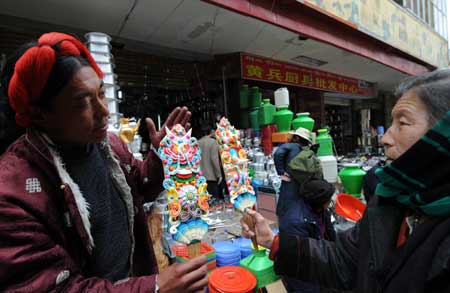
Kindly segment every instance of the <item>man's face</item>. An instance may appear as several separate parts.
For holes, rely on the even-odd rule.
[[[422,137],[426,133],[429,128],[428,115],[426,107],[413,90],[409,90],[397,102],[392,111],[392,124],[383,137],[381,141],[385,147],[385,153],[388,158],[395,160],[404,153]]]
[[[105,95],[102,81],[91,67],[88,66],[80,68],[69,82],[57,96],[52,99],[49,109],[45,109],[43,113],[44,118],[41,125],[52,140],[59,144],[82,145],[101,142],[107,136],[108,118],[109,113],[106,103]]]

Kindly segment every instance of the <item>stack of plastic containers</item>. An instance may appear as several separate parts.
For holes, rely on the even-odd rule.
[[[215,249],[205,242],[201,241],[201,249],[200,253],[206,256],[207,262],[207,268],[209,272],[216,268],[216,254]],[[187,246],[185,245],[173,245],[172,249],[176,256],[176,261],[179,263],[184,263],[190,260],[188,253]]]
[[[258,118],[259,109],[261,105],[261,94],[258,87],[254,86],[255,87],[250,88],[249,95],[249,116],[250,126],[254,131],[258,131],[260,130],[259,117]]]
[[[276,113],[274,113],[274,122],[277,126],[278,132],[288,132],[291,128],[291,124],[293,117],[293,112],[289,110],[289,93],[287,88],[281,88],[276,90],[274,94],[275,96],[275,105],[277,109]]]
[[[263,149],[265,155],[269,155],[272,154],[273,148],[272,137],[272,133],[277,131],[276,127],[274,124],[274,119],[273,117],[276,111],[275,106],[270,103],[270,99],[264,99],[259,109],[258,116],[258,121],[260,125],[261,131],[261,142]]]
[[[234,240],[234,243],[239,246],[240,250],[241,259],[243,259],[253,253],[253,251],[251,247],[251,241],[252,240],[240,237]]]
[[[116,76],[114,73],[114,67],[113,57],[111,53],[111,46],[110,44],[111,38],[106,34],[98,32],[90,32],[85,35],[87,42],[86,44],[92,56],[104,74],[103,80],[105,89],[105,95],[107,99],[109,112],[110,112],[110,120],[109,120],[111,128],[113,124],[117,123],[120,115],[118,106],[119,102],[117,94],[117,89],[119,88],[116,83]]]
[[[216,263],[217,267],[230,266],[239,266],[239,263],[241,258],[241,254],[240,247],[235,243],[234,243],[227,241],[221,241],[213,244],[213,246],[216,252]]]
[[[249,90],[248,85],[244,84],[241,88],[240,93],[240,109],[239,126],[242,130],[243,129],[249,128],[249,114],[248,110],[249,104],[248,106],[249,100]]]
[[[318,157],[321,162],[324,178],[326,180],[330,183],[337,183],[337,161],[333,154],[333,149],[332,144],[333,144],[331,136],[329,135],[327,129],[318,129],[318,135],[316,141],[320,146],[317,152]]]

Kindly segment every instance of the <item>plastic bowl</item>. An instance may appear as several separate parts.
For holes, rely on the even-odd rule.
[[[365,211],[366,205],[357,198],[351,195],[342,193],[337,195],[336,199],[335,208],[336,213],[341,216],[348,220],[355,222],[359,221],[362,217]]]

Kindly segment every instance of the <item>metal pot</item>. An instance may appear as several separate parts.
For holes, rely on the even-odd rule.
[[[254,163],[254,168],[255,172],[260,172],[265,171],[264,164],[262,163]]]
[[[263,152],[262,152],[259,151],[254,154],[254,160],[256,163],[260,163],[264,164],[265,156]]]

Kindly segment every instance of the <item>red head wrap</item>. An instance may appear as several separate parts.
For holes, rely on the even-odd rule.
[[[30,123],[30,104],[34,103],[43,98],[41,95],[46,85],[51,72],[56,60],[56,55],[71,56],[81,56],[87,59],[94,70],[101,79],[103,74],[86,47],[75,37],[62,33],[53,32],[44,34],[39,39],[37,45],[27,50],[18,60],[15,65],[14,72],[9,84],[8,91],[9,101],[11,106],[16,113],[16,120],[17,124],[23,127],[28,127]]]

